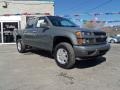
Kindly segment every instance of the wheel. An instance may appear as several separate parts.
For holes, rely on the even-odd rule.
[[[20,53],[24,53],[26,50],[25,46],[21,39],[18,39],[16,42],[18,52]]]
[[[55,47],[54,56],[55,60],[58,66],[59,66],[65,69],[69,69],[72,68],[75,63],[75,56],[74,51],[72,47],[69,43],[64,42],[59,44]]]
[[[110,43],[115,43],[115,40],[110,40]]]

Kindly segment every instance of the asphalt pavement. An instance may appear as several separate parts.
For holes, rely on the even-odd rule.
[[[39,50],[39,51],[34,50],[23,54],[18,53],[15,45],[0,45],[0,90],[120,90],[120,44],[113,44],[115,45],[111,45],[111,50],[103,57],[95,60],[83,61],[77,61],[75,65],[72,69],[66,70],[61,68],[57,66],[54,60],[50,55],[48,52],[43,51]]]

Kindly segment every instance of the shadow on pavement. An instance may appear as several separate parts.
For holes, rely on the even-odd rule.
[[[76,62],[73,68],[77,68],[81,69],[93,67],[102,63],[106,61],[106,58],[104,57],[98,57],[100,58],[86,60],[76,60]],[[54,59],[50,52],[42,50],[34,49],[30,50],[25,54],[27,55],[31,54],[35,54],[45,57],[52,59]]]
[[[42,50],[38,50],[35,49],[31,50],[30,51],[30,52],[41,56],[51,58],[52,59],[53,58],[50,52]]]
[[[81,69],[93,67],[102,63],[106,61],[106,58],[104,57],[100,57],[96,59],[84,60],[79,60],[81,61],[76,60],[76,62],[74,68],[78,68]]]

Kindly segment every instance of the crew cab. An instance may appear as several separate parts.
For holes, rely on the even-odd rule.
[[[22,53],[26,52],[26,51],[29,47],[33,47],[38,48],[44,50],[50,51],[52,55],[53,55],[58,66],[62,67],[67,69],[73,67],[76,61],[76,58],[80,58],[84,60],[84,59],[95,58],[100,57],[106,54],[107,50],[108,52],[110,48],[110,43],[109,45],[106,41],[107,37],[106,33],[100,30],[91,30],[83,28],[81,28],[75,24],[71,21],[65,18],[57,16],[43,16],[39,17],[36,17],[33,19],[28,20],[27,23],[26,28],[23,30],[18,30],[17,32],[16,39],[16,43],[18,52]]]

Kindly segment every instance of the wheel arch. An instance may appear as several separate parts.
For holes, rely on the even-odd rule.
[[[53,44],[52,53],[54,52],[54,48],[57,47],[55,46],[62,42],[66,42],[72,45],[73,47],[73,42],[72,41],[69,37],[65,36],[55,36],[53,40]]]
[[[16,42],[17,40],[22,38],[21,35],[16,35]]]

